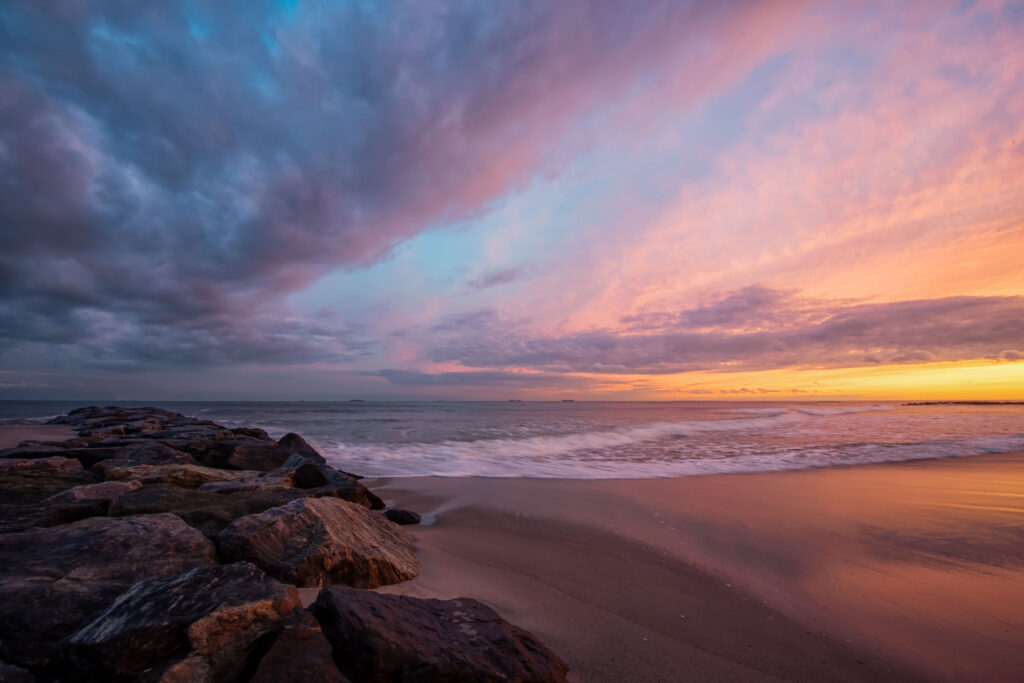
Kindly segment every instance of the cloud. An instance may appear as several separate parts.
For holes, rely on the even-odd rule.
[[[1024,297],[960,297],[867,304],[825,302],[759,286],[726,293],[714,301],[673,314],[664,313],[651,316],[652,328],[599,329],[558,337],[533,337],[495,325],[493,319],[475,328],[464,326],[458,337],[433,349],[430,359],[436,362],[458,361],[469,367],[518,367],[566,372],[610,372],[622,374],[662,374],[696,370],[757,370],[788,366],[817,367],[852,367],[874,363],[918,363],[939,360],[964,360],[998,356],[1011,344],[1024,337]]]
[[[0,9],[4,46],[0,54],[0,297],[10,319],[25,318],[21,332],[6,333],[7,345],[29,333],[35,341],[83,339],[94,333],[86,319],[101,313],[114,315],[130,352],[158,336],[166,347],[179,338],[183,363],[198,346],[208,344],[210,357],[255,339],[251,355],[260,356],[268,338],[258,330],[242,332],[249,311],[285,317],[284,298],[334,268],[370,265],[422,230],[477,214],[492,201],[545,168],[574,121],[657,66],[686,52],[684,35],[730,26],[748,12],[747,3],[697,4],[569,1],[552,4],[396,3],[163,3],[159,9],[128,1],[59,3],[11,2]],[[522,277],[522,266],[482,274],[471,284],[482,289]]]
[[[487,271],[469,280],[467,284],[472,288],[477,289],[485,289],[510,283],[525,277],[530,273],[531,269],[529,265],[525,264],[518,265]]]

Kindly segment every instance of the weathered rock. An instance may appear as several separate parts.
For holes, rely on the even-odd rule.
[[[347,493],[338,496],[359,503],[373,509],[381,509],[385,507],[382,501],[368,489],[358,482],[357,478],[323,463],[304,462],[291,473],[291,480],[296,488],[307,489],[313,489],[328,486],[334,486]]]
[[[39,502],[65,489],[82,484],[94,483],[98,480],[96,476],[84,470],[79,461],[57,456],[27,460],[0,460],[0,508],[12,505],[20,505]]]
[[[412,511],[401,509],[390,509],[383,513],[386,519],[400,525],[415,525],[421,523],[421,515]]]
[[[94,680],[119,680],[132,679],[150,670],[183,661],[189,675],[208,673],[211,680],[234,680],[244,676],[251,658],[280,627],[281,619],[302,604],[297,590],[273,580],[251,563],[196,568],[171,578],[148,579],[136,583],[101,614],[67,639],[68,657],[75,667],[65,677]],[[182,672],[165,672],[163,678],[182,677]]]
[[[198,490],[207,492],[211,492],[221,494],[249,494],[258,493],[270,489],[282,489],[293,488],[290,481],[269,483],[260,478],[254,479],[244,479],[236,481],[217,481],[205,483],[199,486]]]
[[[257,428],[243,427],[238,428],[232,428],[230,431],[234,434],[241,436],[245,436],[261,440],[262,441],[273,441],[269,436],[265,430]]]
[[[172,448],[162,443],[155,441],[145,441],[124,446],[117,458],[129,460],[141,465],[163,465],[182,464],[195,465],[199,464],[192,455],[186,452]]]
[[[541,683],[565,681],[568,666],[530,633],[506,622],[491,608],[473,599],[434,600],[356,590],[340,586],[331,586],[322,590],[311,608],[332,647],[336,664],[350,679],[368,683],[402,682],[407,683],[436,683],[452,681]]]
[[[345,683],[349,680],[338,670],[332,659],[332,649],[324,637],[320,625],[309,611],[298,609],[289,614],[283,621],[283,629],[262,659],[256,673],[249,683],[304,683],[308,682],[331,683]]]
[[[19,532],[37,528],[46,528],[69,523],[92,517],[101,517],[107,515],[110,502],[104,499],[85,499],[69,501],[45,502],[19,506],[4,506],[0,511],[0,534]]]
[[[103,500],[112,502],[125,493],[139,489],[143,485],[141,481],[131,479],[120,481],[108,481],[91,484],[80,485],[63,491],[52,496],[42,502],[46,503],[91,500]]]
[[[0,452],[0,459],[39,459],[57,456],[77,459],[87,469],[102,460],[118,457],[121,448],[97,448],[83,447],[69,448],[46,446],[31,446],[5,449]]]
[[[165,484],[146,484],[139,489],[122,495],[110,507],[109,514],[113,517],[158,513],[173,513],[211,539],[235,519],[285,502],[277,499],[263,499],[257,500],[247,497],[236,498]]]
[[[32,667],[44,664],[60,649],[59,641],[88,622],[126,589],[142,578],[167,576],[215,562],[215,550],[207,539],[173,515],[145,515],[121,519],[96,517],[51,528],[0,535],[0,657],[19,665]]]
[[[209,467],[230,469],[268,471],[280,467],[291,454],[288,450],[272,443],[243,437],[237,439],[194,442],[190,442],[185,448],[194,454],[200,463]]]
[[[327,462],[304,438],[297,434],[290,432],[279,439],[277,443],[291,454],[295,454],[308,461],[322,463]]]
[[[165,512],[174,513],[212,539],[234,520],[252,514],[259,513],[271,508],[283,505],[297,499],[320,497],[341,498],[346,495],[354,496],[360,492],[331,486],[305,490],[272,486],[260,487],[252,491],[240,491],[230,494],[219,494],[213,491],[189,489],[168,484],[147,484],[139,489],[124,494],[110,506],[109,515],[117,517],[138,514]]]
[[[259,476],[260,472],[215,469],[197,465],[172,464],[168,465],[138,465],[127,467],[104,467],[104,475],[107,480],[117,480],[136,479],[146,484],[165,483],[186,488],[197,488],[205,483],[219,481],[242,481],[254,479]]]
[[[228,561],[249,560],[280,580],[300,586],[319,586],[337,582],[363,588],[370,588],[415,578],[419,571],[412,538],[407,532],[361,506],[331,498],[303,498],[284,505],[236,520],[217,536],[217,544],[221,557]]]
[[[72,522],[89,517],[106,515],[109,503],[104,500],[77,500],[71,499],[51,500],[68,488],[93,484],[97,480],[95,476],[83,470],[78,460],[57,457],[30,460],[0,460],[0,533],[18,532],[37,527],[48,527]]]

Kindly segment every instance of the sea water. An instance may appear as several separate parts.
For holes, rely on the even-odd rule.
[[[275,437],[291,431],[302,434],[336,466],[370,476],[453,476],[593,478],[629,478],[798,469],[941,457],[956,457],[1024,450],[1024,405],[907,404],[895,402],[411,402],[216,402],[124,402],[120,405],[154,405],[231,426],[259,426]],[[0,423],[39,422],[89,403],[0,401]]]

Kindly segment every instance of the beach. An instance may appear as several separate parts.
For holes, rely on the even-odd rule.
[[[538,635],[567,660],[577,681],[769,680],[1018,680],[1024,661],[1024,453],[800,471],[637,480],[579,480],[421,477],[380,480],[371,485],[391,504],[429,514],[437,521],[414,529],[423,572],[417,579],[380,590],[418,596],[477,597]]]
[[[568,662],[572,681],[904,681],[1017,680],[1024,665],[1024,507],[1024,452],[788,471],[632,479],[573,479],[510,477],[382,477],[363,480],[390,506],[421,512],[424,524],[411,527],[420,564],[420,577],[374,590],[422,598],[472,597],[490,605],[508,620],[532,632]],[[73,434],[66,425],[18,425],[0,426],[0,447],[10,447],[23,440],[60,441]],[[303,604],[310,605],[319,590],[302,588]]]

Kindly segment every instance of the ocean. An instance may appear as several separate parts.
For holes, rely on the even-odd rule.
[[[336,466],[370,476],[434,476],[535,477],[582,479],[667,477],[714,473],[774,471],[1005,452],[1024,450],[1024,404],[938,405],[867,402],[304,402],[171,402],[119,402],[123,405],[154,405],[231,426],[259,426],[275,437],[291,431],[302,434]],[[41,422],[89,402],[0,401],[0,423]]]

